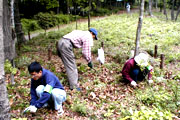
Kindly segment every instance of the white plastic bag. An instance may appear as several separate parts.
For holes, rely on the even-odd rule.
[[[98,56],[97,60],[102,64],[104,64],[105,60],[104,51],[102,47],[99,49],[98,50]]]

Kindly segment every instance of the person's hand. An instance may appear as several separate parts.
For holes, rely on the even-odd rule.
[[[92,62],[89,62],[88,65],[88,67],[93,68],[93,66]]]
[[[148,83],[151,84],[153,83],[153,80],[148,80]]]
[[[29,111],[30,112],[35,113],[37,110],[38,109],[34,106],[31,105],[25,109],[24,112],[25,113]]]
[[[137,83],[134,81],[132,81],[131,84],[134,88],[135,87],[137,86]]]

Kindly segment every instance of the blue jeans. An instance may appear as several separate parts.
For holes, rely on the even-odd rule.
[[[144,76],[143,75],[143,74],[140,69],[137,68],[133,70],[131,74],[132,79],[137,82],[137,81],[141,81],[146,77]]]
[[[61,106],[62,108],[62,104],[66,99],[66,92],[63,90],[58,88],[54,88],[52,91],[50,102],[51,101],[55,102],[54,103],[55,110],[59,110],[60,108]],[[36,93],[39,98],[41,98],[44,91],[45,86],[43,85],[39,85],[36,89]]]

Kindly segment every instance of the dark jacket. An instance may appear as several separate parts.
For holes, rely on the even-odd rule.
[[[39,99],[36,93],[36,88],[40,85],[42,85],[46,86],[47,84],[51,86],[53,88],[58,88],[64,90],[64,88],[57,77],[51,72],[50,71],[43,68],[42,72],[42,76],[39,80],[35,80],[31,79],[31,91],[30,89],[31,98],[30,105],[34,105],[38,108],[40,108],[50,99],[51,95],[50,93],[46,92],[43,93],[41,98]]]

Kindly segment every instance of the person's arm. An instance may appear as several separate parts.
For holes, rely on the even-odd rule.
[[[35,105],[37,108],[41,108],[50,98],[51,96],[52,90],[55,84],[55,78],[54,77],[49,75],[48,73],[46,76],[45,74],[45,78],[44,78],[47,84],[46,85],[44,89],[44,91],[41,98],[38,100],[37,100]]]
[[[36,101],[37,101],[38,97],[35,90],[36,89],[33,82],[32,81],[31,79],[31,85],[30,94],[31,96],[30,105],[35,105]]]
[[[91,51],[90,40],[84,40],[82,48],[82,53],[84,57],[88,63],[91,62]]]
[[[131,78],[130,74],[131,68],[132,70],[132,65],[130,63],[126,63],[124,67],[122,72],[123,78],[129,81],[130,82],[135,81]]]

